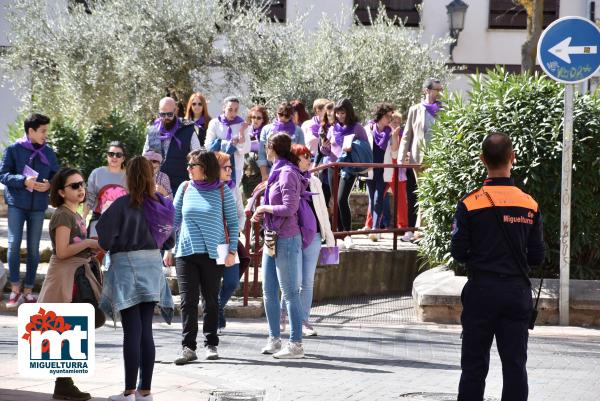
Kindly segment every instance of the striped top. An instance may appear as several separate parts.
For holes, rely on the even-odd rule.
[[[218,259],[217,245],[225,243],[225,238],[223,222],[223,209],[221,199],[220,189],[205,191],[199,191],[186,181],[179,186],[174,199],[175,213],[175,227],[178,227],[175,250],[175,256],[180,257],[195,254],[208,253],[211,259]],[[238,235],[238,221],[235,201],[230,189],[225,185],[224,190],[224,212],[230,239],[229,251],[237,251]]]

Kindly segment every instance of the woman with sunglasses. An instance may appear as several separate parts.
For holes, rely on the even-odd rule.
[[[194,129],[200,143],[200,146],[204,147],[206,136],[206,128],[211,118],[209,115],[206,99],[199,91],[191,95],[188,101],[184,119],[194,124]]]
[[[306,223],[312,222],[313,228],[317,225],[312,215],[300,215],[301,197],[305,192],[308,185],[308,181],[297,166],[299,159],[291,150],[292,141],[288,134],[279,132],[270,137],[267,143],[267,157],[274,163],[268,179],[264,197],[265,204],[256,208],[252,221],[257,222],[264,219],[265,237],[265,245],[262,262],[263,280],[263,300],[269,328],[269,336],[267,344],[262,350],[262,354],[270,354],[279,359],[294,359],[305,357],[302,342],[302,308],[299,291],[299,274],[302,248],[304,239],[301,232],[301,224],[306,227]],[[290,339],[283,349],[280,337],[280,319],[281,315],[279,295],[280,288],[283,295],[290,321]]]
[[[175,253],[175,263],[171,252],[165,252],[164,261],[167,266],[175,265],[181,299],[182,326],[182,350],[174,362],[178,366],[197,360],[198,310],[200,291],[203,298],[203,324],[205,359],[214,360],[219,358],[217,348],[219,344],[218,329],[218,298],[224,267],[229,268],[236,263],[238,239],[238,219],[235,199],[230,188],[222,183],[219,163],[214,153],[199,149],[189,153],[187,167],[190,179],[179,186],[174,199],[176,236]]]
[[[241,182],[241,186],[243,191],[244,197],[247,199],[251,197],[254,190],[258,184],[260,184],[262,178],[260,169],[257,163],[258,158],[259,140],[262,128],[267,124],[268,118],[268,114],[265,107],[257,105],[251,108],[247,116],[247,122],[250,123],[252,129],[251,140],[251,147],[250,152],[245,155],[243,175]]]
[[[273,123],[267,125],[262,129],[259,140],[258,162],[261,172],[262,180],[264,181],[268,179],[271,164],[267,157],[266,146],[270,136],[280,132],[287,134],[291,139],[293,144],[305,144],[304,134],[299,126],[293,123],[293,118],[294,110],[291,104],[287,102],[283,102],[278,106],[277,111],[276,118]]]
[[[107,165],[94,169],[88,178],[87,187],[87,194],[86,201],[83,208],[83,218],[86,219],[89,212],[92,211],[92,217],[89,224],[88,233],[90,238],[97,238],[95,226],[102,213],[110,204],[104,204],[103,197],[107,190],[114,192],[118,191],[121,195],[125,193],[127,186],[125,172],[125,166],[126,158],[124,145],[118,141],[113,141],[109,143],[106,154],[107,158]]]
[[[76,169],[65,167],[58,171],[52,179],[50,190],[50,203],[56,209],[51,218],[49,225],[49,233],[52,244],[52,254],[45,279],[37,302],[50,303],[71,303],[73,299],[73,290],[76,272],[82,267],[96,299],[99,299],[102,290],[99,282],[93,272],[90,262],[93,251],[99,248],[98,241],[94,239],[86,239],[86,229],[84,220],[77,210],[79,206],[85,199],[85,182],[81,173]],[[75,385],[70,377],[56,378],[53,399],[59,399],[85,401],[91,398],[90,394],[80,391]]]
[[[158,305],[166,322],[170,324],[174,309],[172,296],[162,269],[161,249],[170,249],[174,244],[172,233],[174,225],[174,208],[172,203],[156,192],[151,163],[142,156],[136,156],[127,165],[127,182],[130,193],[118,199],[104,212],[97,224],[100,247],[108,251],[111,258],[111,267],[105,275],[100,304],[105,313],[115,321],[120,317],[123,331],[123,357],[125,376],[125,388],[123,392],[109,397],[109,401],[152,401],[151,387],[155,357],[155,348],[152,329],[152,324],[155,306]]]

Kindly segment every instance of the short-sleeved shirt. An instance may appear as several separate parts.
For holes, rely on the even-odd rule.
[[[53,254],[56,255],[56,249],[55,236],[57,227],[62,226],[70,228],[69,244],[80,242],[86,239],[86,228],[84,220],[79,214],[72,211],[66,206],[62,205],[55,211],[51,218],[49,226],[49,232],[52,244]],[[89,248],[87,248],[75,256],[80,257],[87,258],[91,256],[91,252]]]

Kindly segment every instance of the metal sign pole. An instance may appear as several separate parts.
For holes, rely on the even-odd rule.
[[[563,135],[562,168],[561,193],[560,265],[559,315],[560,325],[564,326],[569,325],[569,292],[570,270],[570,235],[571,213],[571,186],[572,164],[573,122],[573,102],[574,84],[566,84],[565,89]]]

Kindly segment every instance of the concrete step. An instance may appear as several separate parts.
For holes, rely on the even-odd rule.
[[[243,306],[243,298],[239,297],[232,297],[225,308],[225,313],[226,317],[237,318],[259,318],[265,316],[262,299],[248,299],[248,306]],[[8,299],[8,292],[5,292],[4,296],[1,297],[0,302],[0,313],[12,314],[16,315],[18,311],[18,308],[7,308],[6,303]],[[181,316],[180,301],[180,295],[174,295],[173,299],[175,306],[175,313],[177,316]],[[157,307],[154,314],[161,315],[159,310]],[[200,306],[199,316],[202,314],[201,305]],[[34,293],[35,297],[39,295],[38,293]]]

